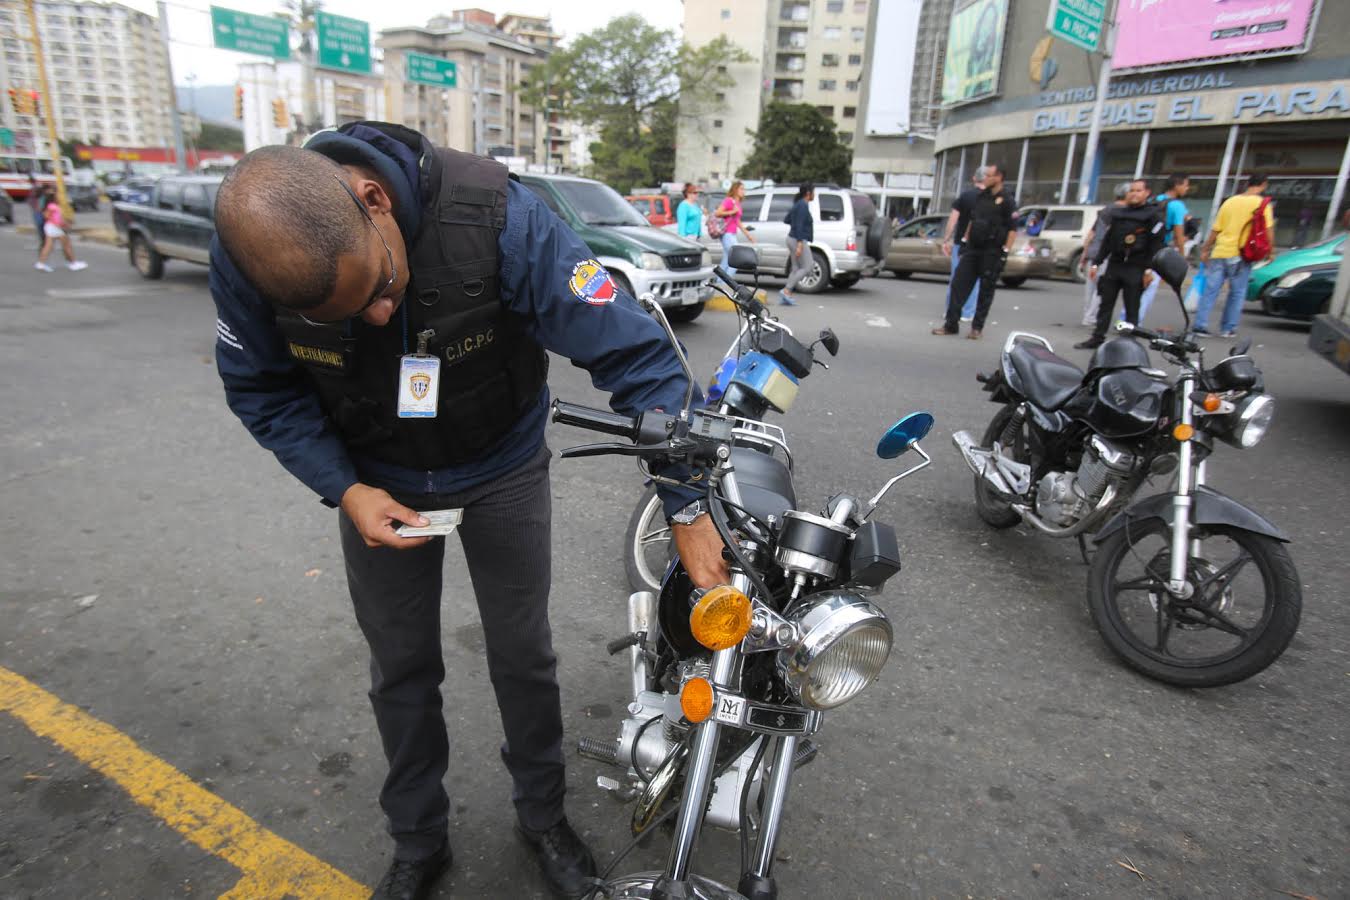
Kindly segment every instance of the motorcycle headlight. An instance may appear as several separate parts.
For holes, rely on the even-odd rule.
[[[647,270],[657,270],[666,268],[665,260],[659,254],[651,252],[642,252],[640,258],[640,268]]]
[[[809,595],[787,610],[786,617],[795,627],[799,637],[795,645],[779,651],[777,658],[778,672],[796,699],[809,708],[823,710],[835,708],[854,698],[879,675],[888,658],[893,641],[893,630],[884,612],[857,592],[838,590]]]
[[[1241,448],[1249,448],[1255,446],[1265,435],[1273,418],[1275,407],[1274,398],[1266,394],[1254,394],[1245,398],[1231,416],[1231,443]]]

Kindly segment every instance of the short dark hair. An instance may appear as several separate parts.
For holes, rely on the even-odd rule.
[[[692,192],[697,190],[696,186],[692,183],[685,183],[682,194],[686,197]]]
[[[996,172],[1000,178],[1006,178],[1006,170],[1002,162],[988,161],[983,165],[986,177],[990,174]]]
[[[804,182],[799,185],[795,200],[796,199],[804,199],[809,194],[814,193],[815,185],[811,182]]]
[[[1267,184],[1269,180],[1269,176],[1263,172],[1253,172],[1248,178],[1246,184],[1246,189],[1250,189],[1259,186]]]
[[[226,253],[258,292],[274,306],[303,310],[318,307],[331,297],[337,282],[337,258],[355,250],[365,226],[364,216],[338,180],[346,181],[346,172],[338,163],[312,150],[280,145],[263,147],[248,153],[227,174],[218,191],[214,216],[218,236]]]
[[[1190,175],[1182,173],[1173,173],[1165,180],[1164,190],[1171,190],[1190,180]]]

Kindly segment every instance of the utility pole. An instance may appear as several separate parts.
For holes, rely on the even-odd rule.
[[[65,218],[73,221],[73,210],[69,202],[65,184],[63,165],[52,112],[52,96],[50,91],[35,5],[35,0],[26,0],[25,5],[31,32],[30,40],[34,50],[35,62],[38,71],[41,94],[39,103],[46,101],[45,114],[40,104],[34,112],[45,118],[49,153],[51,157],[57,192],[57,201]],[[42,240],[40,233],[37,239]]]
[[[1101,39],[1102,54],[1091,121],[1086,142],[1078,192],[1078,204],[1087,204],[1094,199],[1096,184],[1096,158],[1099,148],[1102,115],[1111,76],[1111,64],[1117,32],[1116,16],[1117,0],[1108,0]]]
[[[181,172],[186,171],[186,153],[181,118],[179,113],[171,59],[169,27],[166,0],[158,0],[158,23],[165,57],[173,132],[178,170]]]

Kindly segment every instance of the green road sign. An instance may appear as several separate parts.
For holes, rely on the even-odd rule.
[[[289,28],[286,21],[274,17],[258,15],[212,6],[210,10],[214,46],[221,49],[250,53],[278,59],[290,59],[289,37]]]
[[[1051,0],[1047,22],[1047,28],[1051,35],[1090,52],[1097,51],[1101,42],[1105,14],[1106,0]]]
[[[453,89],[457,84],[456,62],[415,52],[406,52],[405,56],[406,60],[406,77],[407,81]]]
[[[365,74],[371,72],[370,36],[369,23],[324,12],[318,12],[316,18],[318,45],[318,66]]]

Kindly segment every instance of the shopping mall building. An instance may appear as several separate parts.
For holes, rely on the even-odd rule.
[[[1277,244],[1305,244],[1333,228],[1346,203],[1346,184],[1350,161],[1350,0],[1118,0],[1120,25],[1112,77],[1102,114],[1101,151],[1088,180],[1096,202],[1110,197],[1114,184],[1139,175],[1159,182],[1171,172],[1190,174],[1193,188],[1187,201],[1193,214],[1209,222],[1222,198],[1234,192],[1247,174],[1260,170],[1272,176],[1269,192],[1276,200]],[[943,68],[942,109],[935,141],[935,208],[945,208],[976,167],[987,160],[1002,163],[1020,202],[1076,203],[1096,92],[1098,56],[1047,37],[1047,0],[956,0]]]

